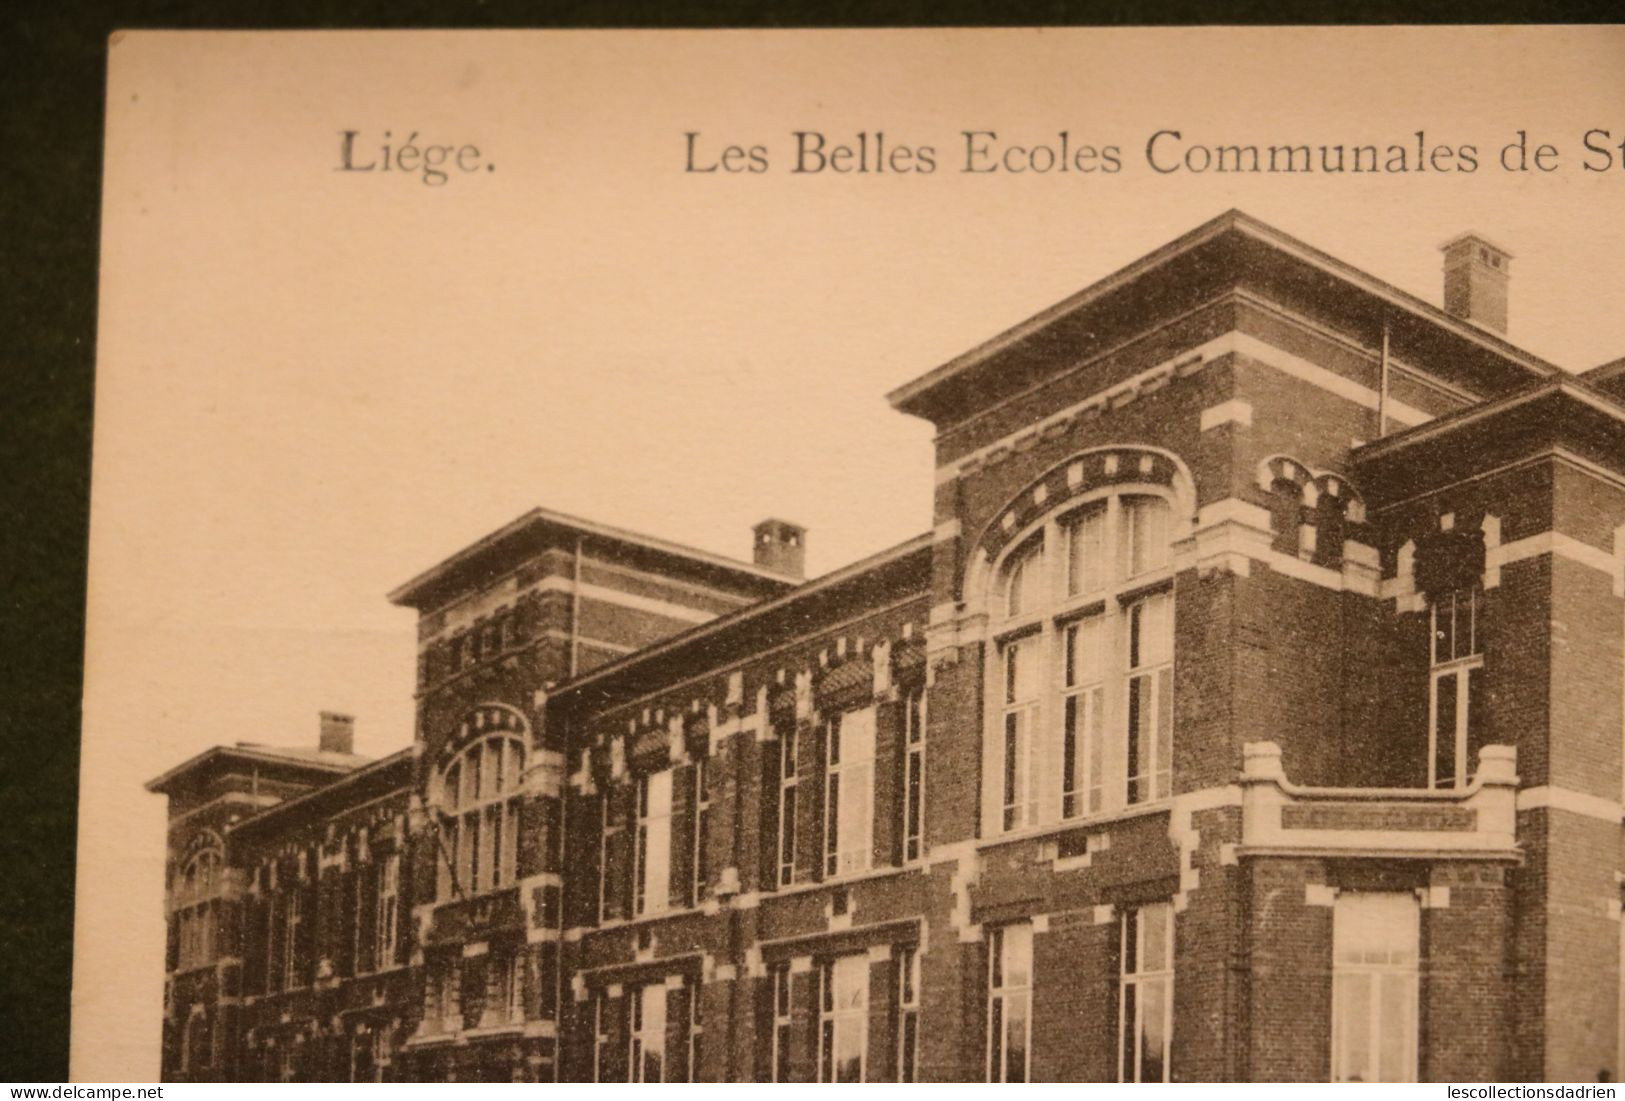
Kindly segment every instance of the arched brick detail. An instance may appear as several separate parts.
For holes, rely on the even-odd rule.
[[[1319,490],[1315,483],[1314,473],[1306,465],[1284,454],[1275,454],[1261,461],[1257,469],[1257,483],[1267,493],[1275,493],[1278,483],[1289,482],[1297,487],[1303,504],[1313,506]]]
[[[493,732],[504,731],[513,733],[522,738],[527,752],[539,748],[531,743],[531,725],[518,709],[506,704],[488,702],[476,705],[466,713],[453,734],[441,742],[434,765],[437,772],[472,740]]]
[[[1194,491],[1185,465],[1168,452],[1127,445],[1092,450],[1075,456],[1049,470],[1018,493],[984,529],[976,544],[976,557],[983,566],[997,559],[1015,537],[1024,532],[1034,521],[1074,500],[1107,488],[1158,487],[1168,491],[1184,514],[1180,518],[1187,521],[1194,506]]]

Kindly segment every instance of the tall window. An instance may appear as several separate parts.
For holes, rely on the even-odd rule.
[[[1172,673],[1172,598],[1165,592],[1133,603],[1127,610],[1128,629],[1127,756],[1127,801],[1132,805],[1168,796],[1171,775]]]
[[[859,873],[869,869],[871,862],[873,815],[875,726],[873,709],[862,709],[835,715],[827,721],[825,729],[826,772],[825,781],[825,876],[832,877]]]
[[[869,963],[867,954],[841,956],[823,962],[820,969],[819,1080],[823,1082],[863,1082],[868,1028],[867,1012]]]
[[[710,785],[710,760],[702,757],[697,763],[694,770],[694,825],[692,861],[693,877],[691,900],[696,905],[708,896],[710,888],[709,839],[711,794]]]
[[[523,958],[521,949],[516,948],[488,955],[486,994],[481,1016],[481,1027],[494,1027],[523,1021]]]
[[[776,846],[775,862],[777,883],[781,886],[794,882],[795,872],[797,794],[797,730],[793,724],[786,724],[778,737],[778,786]]]
[[[1483,731],[1482,644],[1479,629],[1480,592],[1475,588],[1446,593],[1433,603],[1430,615],[1432,631],[1429,720],[1429,782],[1435,788],[1459,788],[1467,784],[1469,764],[1469,733]]]
[[[442,899],[458,890],[471,896],[515,883],[520,778],[524,762],[524,740],[510,732],[493,733],[468,744],[442,772],[442,843],[453,873],[441,873]]]
[[[701,1080],[704,1018],[703,1011],[703,988],[701,982],[696,979],[690,981],[687,988],[688,1022],[688,1063],[686,1081],[697,1082]]]
[[[789,1082],[789,1062],[790,1046],[793,1024],[790,969],[788,962],[782,962],[773,966],[770,972],[772,1011],[771,1055],[771,1080],[775,1082]]]
[[[215,939],[216,901],[221,890],[222,864],[217,850],[204,850],[191,857],[184,867],[174,895],[178,944],[178,968],[183,970],[212,963],[215,956]]]
[[[1124,915],[1121,922],[1121,970],[1119,1000],[1119,1082],[1169,1082],[1172,1026],[1173,940],[1173,910],[1171,904],[1159,903],[1135,908]]]
[[[629,1054],[628,1064],[629,1080],[633,1082],[662,1082],[666,1026],[667,991],[663,982],[641,986],[631,991],[630,1003]]]
[[[427,988],[426,1022],[434,1022],[441,1030],[452,1031],[460,1029],[463,1022],[460,997],[461,961],[454,957],[442,957],[431,964]]]
[[[1042,656],[1041,639],[1035,635],[1007,642],[1003,649],[1003,678],[1004,702],[1002,718],[1004,763],[1003,776],[1003,826],[1007,830],[1035,823],[1038,817],[1037,788],[1033,767],[1034,747],[1039,719],[1041,679],[1039,673]]]
[[[599,836],[597,920],[600,924],[607,919],[613,887],[610,877],[608,864],[611,838],[617,831],[619,827],[612,812],[612,800],[608,792],[601,792],[599,796],[600,826]]]
[[[1052,517],[1017,545],[997,571],[993,606],[999,614],[992,653],[997,731],[988,764],[999,781],[999,827],[1007,831],[1106,813],[1170,796],[1173,716],[1173,607],[1170,546],[1172,507],[1162,496],[1129,493],[1104,497]]]
[[[672,787],[672,770],[641,776],[637,782],[637,815],[633,875],[635,915],[664,912],[670,904],[670,878]]]
[[[593,1000],[593,1082],[609,1082],[610,1034],[610,1015],[607,997],[600,991]]]
[[[1103,727],[1105,711],[1105,616],[1095,615],[1063,627],[1063,651],[1062,702],[1063,722],[1062,817],[1069,818],[1102,812],[1105,804],[1105,733]]]
[[[1333,915],[1333,956],[1332,1077],[1334,1081],[1416,1082],[1418,1014],[1420,903],[1414,894],[1405,892],[1344,893],[1336,898]]]
[[[378,869],[378,896],[376,912],[376,930],[375,934],[376,970],[385,970],[395,963],[398,929],[400,855],[392,852],[382,862]]]
[[[920,859],[923,854],[924,757],[925,753],[925,706],[923,689],[917,688],[908,692],[904,701],[903,840],[903,858],[906,863]]]
[[[288,990],[299,988],[305,984],[302,943],[303,909],[303,888],[301,883],[295,881],[287,893],[284,912],[284,941],[285,947],[283,955],[284,970],[282,988]]]
[[[211,1026],[210,1020],[206,1012],[200,1012],[190,1018],[183,1033],[181,1060],[182,1069],[188,1072],[198,1071],[211,1065],[213,1061]]]
[[[997,928],[991,931],[989,945],[989,1015],[988,1079],[997,1082],[1026,1082],[1028,1075],[1032,981],[1032,927],[1024,923]]]
[[[376,1058],[377,1051],[375,1034],[363,1023],[350,1035],[349,1082],[374,1082],[379,1080]]]
[[[898,1081],[908,1083],[917,1081],[919,1034],[920,959],[917,946],[909,945],[899,949],[896,960],[898,988],[897,995]]]

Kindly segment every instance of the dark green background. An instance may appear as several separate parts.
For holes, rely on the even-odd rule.
[[[1324,2],[1160,3],[1094,4],[1031,0],[993,4],[943,0],[864,4],[835,0],[794,0],[773,4],[725,0],[616,0],[562,4],[340,0],[294,2],[5,4],[0,68],[0,290],[0,580],[0,966],[0,1081],[65,1081],[67,1072],[78,750],[93,373],[105,39],[114,28],[475,27],[941,25],[1407,22],[1603,21],[1617,12],[1606,0],[1561,5],[1499,2],[1428,4],[1387,0],[1357,5]],[[129,902],[143,913],[157,902],[144,897]]]

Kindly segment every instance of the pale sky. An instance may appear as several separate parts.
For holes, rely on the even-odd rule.
[[[1234,205],[1433,303],[1440,299],[1440,243],[1474,228],[1511,251],[1511,339],[1573,370],[1625,355],[1625,115],[1625,31],[1347,28],[1291,31],[132,34],[113,47],[96,422],[73,1041],[75,1080],[135,1080],[157,1075],[162,986],[164,805],[139,784],[209,745],[239,741],[313,745],[320,708],[354,711],[359,751],[377,756],[408,744],[412,727],[413,615],[386,602],[386,590],[537,504],[726,554],[748,556],[750,525],[772,514],[809,527],[809,572],[818,574],[927,530],[931,497],[930,426],[889,410],[883,394]],[[1167,127],[1191,144],[1278,143],[1477,145],[1478,172],[1365,176],[1158,175],[1144,164],[1145,139]],[[1120,174],[962,174],[964,130],[996,130],[999,144],[1118,145]],[[796,130],[821,130],[833,146],[881,130],[888,144],[935,149],[933,175],[790,174]],[[354,164],[416,131],[421,144],[477,145],[484,170],[425,187],[419,174],[335,172],[345,129],[359,130]],[[698,151],[765,145],[768,172],[685,174],[685,131],[699,131]],[[1519,129],[1559,150],[1557,172],[1507,174],[1494,162]],[[1611,171],[1581,171],[1585,130],[1613,128]]]

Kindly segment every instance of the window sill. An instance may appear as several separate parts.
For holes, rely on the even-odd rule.
[[[466,1039],[473,1040],[495,1037],[519,1035],[524,1029],[524,1022],[510,1020],[503,1022],[487,1023],[483,1021],[475,1028],[466,1030],[460,1034]]]
[[[838,888],[864,882],[897,876],[911,872],[922,871],[927,863],[923,859],[900,865],[872,868],[866,871],[812,881],[801,881],[757,893],[758,902],[765,902],[773,898],[788,897],[829,888]]]
[[[1035,840],[1043,840],[1079,829],[1091,830],[1117,823],[1169,812],[1174,804],[1171,797],[1112,811],[1077,817],[1001,833],[989,838],[979,839],[976,844],[977,851]]]

